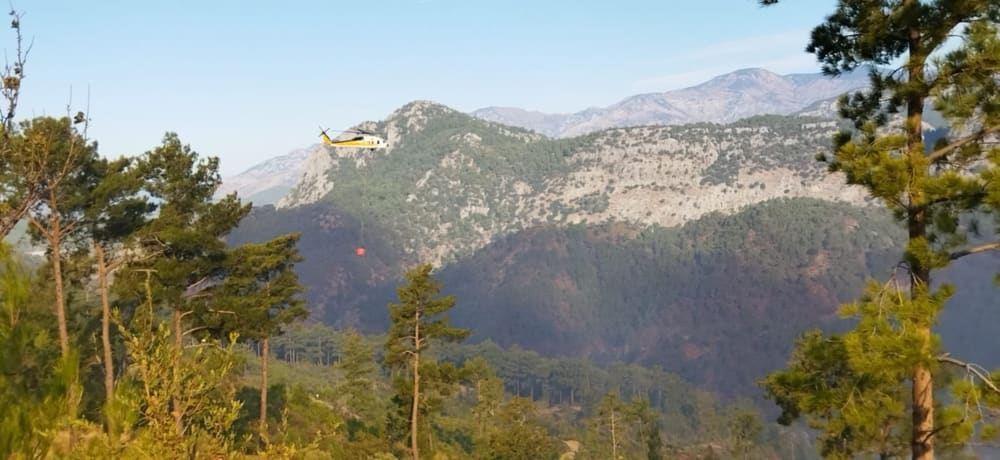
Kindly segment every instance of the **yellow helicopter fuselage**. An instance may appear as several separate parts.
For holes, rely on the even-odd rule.
[[[367,135],[361,135],[349,139],[339,140],[332,140],[324,133],[320,135],[325,144],[335,147],[358,148],[365,148],[374,149],[385,148],[387,145],[386,141],[377,136]]]

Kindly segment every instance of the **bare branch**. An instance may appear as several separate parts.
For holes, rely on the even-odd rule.
[[[943,354],[936,357],[938,362],[950,364],[962,368],[978,377],[989,389],[996,393],[1000,394],[1000,388],[992,380],[985,369],[974,363],[963,362],[963,361],[953,358],[947,354]]]
[[[1000,240],[995,242],[972,247],[951,253],[949,257],[952,260],[956,260],[962,257],[974,254],[979,253],[997,250],[1000,250]]]
[[[33,187],[16,207],[8,213],[0,217],[0,239],[6,237],[17,223],[28,213],[30,209],[37,201],[37,192]]]
[[[201,292],[213,286],[209,283],[210,277],[206,276],[201,279],[187,287],[182,295],[182,298],[189,300],[200,296]]]
[[[209,327],[207,326],[200,326],[182,332],[182,336],[186,336],[190,334],[199,330],[206,329]]]
[[[79,225],[81,221],[72,221],[63,223],[62,232],[66,234],[72,234]]]
[[[155,250],[157,251],[152,251],[144,255],[137,257],[133,257],[123,256],[115,258],[107,265],[108,272],[111,273],[119,269],[126,264],[145,261],[153,258],[163,253],[163,250]]]
[[[418,346],[421,344],[425,343],[427,337],[423,337],[419,338],[415,335],[409,335],[404,337],[406,339],[411,340]]]
[[[84,126],[82,131],[82,135],[85,143],[88,138],[88,134],[90,119],[91,89],[88,83],[87,90],[87,99],[86,103],[84,116],[83,121]]]
[[[33,46],[33,39],[25,49],[21,26],[21,21],[24,15],[23,13],[18,13],[12,9],[10,14],[12,18],[11,27],[15,32],[16,52],[13,65],[6,61],[3,70],[0,74],[2,86],[2,94],[7,103],[7,107],[0,115],[0,123],[5,129],[5,135],[9,134],[12,129],[20,94],[21,85],[25,76],[24,70],[27,58]]]

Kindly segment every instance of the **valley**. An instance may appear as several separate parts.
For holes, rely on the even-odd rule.
[[[379,121],[362,123],[363,128],[387,133],[390,149],[374,152],[316,148],[304,162],[302,179],[278,204],[258,207],[229,238],[231,244],[262,240],[286,232],[302,232],[306,258],[299,269],[316,319],[339,328],[353,327],[372,332],[387,328],[384,305],[392,299],[405,267],[427,261],[439,266],[441,280],[459,299],[452,319],[475,332],[470,340],[522,346],[549,356],[583,357],[603,364],[618,360],[659,367],[709,389],[733,396],[758,397],[757,380],[786,361],[795,337],[809,329],[843,330],[850,322],[836,318],[838,305],[851,301],[868,276],[880,276],[900,258],[903,249],[894,243],[904,234],[885,209],[836,174],[829,174],[814,157],[828,148],[830,137],[847,126],[834,119],[800,115],[758,115],[733,122],[612,128],[557,140],[520,128],[476,118],[432,102],[416,100]],[[989,307],[991,294],[981,291],[959,298],[975,312]],[[367,249],[363,259],[353,255],[356,245]],[[961,333],[944,338],[960,341]]]

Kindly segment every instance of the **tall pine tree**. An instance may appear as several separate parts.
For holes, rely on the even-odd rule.
[[[442,316],[454,306],[456,300],[454,296],[437,297],[443,286],[431,276],[432,265],[422,264],[407,272],[408,284],[397,289],[399,304],[389,303],[389,313],[391,324],[385,347],[386,351],[384,361],[388,367],[402,370],[409,369],[412,380],[410,427],[410,448],[414,460],[419,460],[418,433],[418,417],[421,393],[420,383],[421,355],[429,346],[432,340],[459,341],[471,334],[470,330],[451,327],[447,316]]]
[[[202,158],[173,133],[166,133],[161,145],[143,155],[137,166],[144,178],[143,190],[158,206],[156,217],[139,233],[143,258],[135,259],[123,273],[122,293],[136,299],[142,299],[145,294],[143,290],[144,276],[139,270],[153,270],[153,297],[173,309],[175,339],[179,344],[182,339],[182,321],[192,310],[191,300],[204,290],[218,282],[224,274],[227,248],[222,238],[228,234],[250,210],[251,204],[243,205],[235,194],[230,194],[217,201],[212,200],[214,193],[221,182],[218,170],[218,157]]]
[[[110,284],[114,273],[126,263],[128,256],[137,245],[134,237],[149,220],[156,206],[139,193],[142,186],[142,177],[133,158],[121,158],[111,161],[101,160],[95,167],[96,176],[100,178],[91,191],[89,199],[81,203],[83,216],[86,227],[85,231],[92,247],[98,280],[98,287],[102,313],[101,324],[102,359],[104,367],[105,399],[110,402],[114,396],[114,360],[111,339],[111,311]]]
[[[85,228],[83,210],[99,180],[100,160],[97,155],[96,144],[87,142],[84,134],[77,130],[78,119],[72,122],[68,117],[60,118],[41,117],[22,123],[22,138],[18,140],[20,146],[15,148],[29,156],[31,160],[22,166],[26,168],[21,174],[37,174],[39,178],[34,193],[37,198],[28,210],[27,216],[35,240],[44,242],[47,246],[55,297],[55,307],[60,348],[64,356],[69,353],[70,345],[67,323],[67,306],[63,262],[73,242]]]
[[[161,145],[143,155],[136,166],[144,179],[143,191],[159,206],[155,218],[137,233],[139,257],[132,259],[116,279],[115,288],[122,298],[140,302],[148,296],[172,309],[172,333],[175,349],[182,349],[185,333],[183,326],[186,317],[194,313],[195,308],[207,304],[193,300],[203,297],[205,290],[218,283],[224,277],[227,249],[224,238],[250,210],[251,204],[242,205],[234,193],[213,202],[213,195],[221,181],[218,171],[218,157],[201,158],[174,133],[166,133]],[[183,431],[185,413],[174,413],[178,431]],[[146,292],[145,273],[151,273],[150,294]]]
[[[215,296],[214,303],[219,307],[213,310],[244,338],[261,341],[262,380],[260,398],[259,430],[261,439],[267,443],[267,410],[269,338],[282,334],[287,325],[308,315],[304,300],[299,295],[304,289],[293,269],[294,264],[303,260],[296,247],[301,234],[292,233],[282,235],[261,244],[247,243],[232,250],[226,263],[225,278]]]
[[[836,11],[813,30],[807,51],[816,55],[825,74],[834,76],[869,65],[870,89],[841,98],[840,115],[854,122],[855,130],[836,136],[833,156],[827,159],[831,170],[844,173],[848,183],[865,187],[871,195],[887,205],[908,231],[902,274],[887,283],[871,283],[860,303],[844,307],[844,314],[861,317],[858,330],[829,342],[813,337],[802,342],[811,348],[798,356],[789,370],[771,375],[764,384],[789,417],[814,410],[834,446],[853,446],[852,450],[834,449],[838,456],[869,452],[883,454],[895,444],[883,438],[901,425],[891,423],[894,414],[907,410],[910,415],[908,446],[913,459],[933,459],[936,440],[954,436],[953,442],[960,443],[962,423],[955,422],[953,412],[935,414],[935,376],[941,376],[939,364],[958,362],[942,354],[932,326],[954,289],[948,285],[933,290],[931,274],[966,256],[1000,248],[1000,242],[975,245],[967,241],[977,225],[961,218],[996,206],[997,170],[1000,158],[995,142],[1000,128],[1000,40],[997,36],[1000,4],[994,0],[838,0]],[[951,123],[950,136],[926,147],[923,134],[925,111],[929,103]],[[833,380],[818,381],[805,371],[819,360],[831,360],[825,346],[842,355],[841,373],[829,375]],[[850,382],[862,383],[871,398],[840,406],[828,400]],[[849,422],[855,411],[856,403],[885,410],[868,414],[879,419]],[[944,52],[949,37],[960,36],[954,51]],[[897,113],[904,114],[901,128],[890,124]],[[895,387],[908,381],[909,392]],[[771,5],[780,0],[761,0],[760,4]],[[908,392],[909,402],[897,399]]]

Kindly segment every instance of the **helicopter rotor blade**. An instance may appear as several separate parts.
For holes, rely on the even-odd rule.
[[[321,124],[319,127],[321,135],[329,133],[355,133],[359,135],[380,136],[380,135],[372,131],[360,128],[350,128],[343,130],[336,130],[324,129]]]

